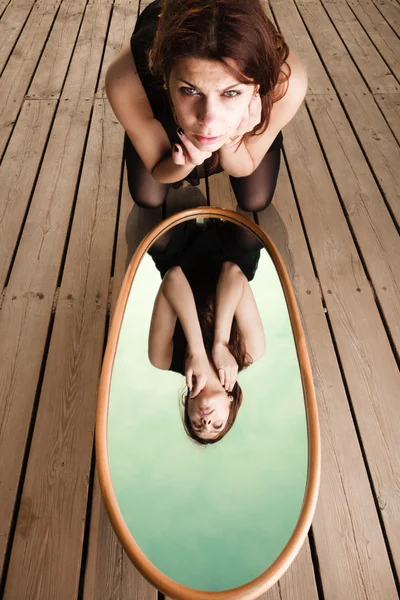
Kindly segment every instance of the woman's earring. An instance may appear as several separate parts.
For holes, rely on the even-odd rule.
[[[168,89],[168,87],[166,83],[163,84],[163,89],[166,90]]]

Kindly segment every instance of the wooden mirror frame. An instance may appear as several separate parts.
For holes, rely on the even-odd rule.
[[[110,330],[101,373],[96,420],[96,455],[99,481],[106,509],[113,527],[129,558],[148,581],[165,594],[177,600],[254,600],[276,583],[290,565],[298,553],[307,535],[316,507],[320,476],[320,439],[317,406],[310,364],[299,312],[288,274],[281,258],[274,244],[261,228],[240,214],[226,209],[206,207],[199,207],[177,213],[163,221],[143,239],[133,256],[124,279],[117,303]],[[138,268],[145,254],[158,236],[178,224],[196,218],[220,218],[250,230],[258,237],[266,249],[274,264],[282,286],[291,323],[301,375],[307,422],[308,442],[308,465],[307,482],[301,511],[295,528],[285,547],[276,559],[263,573],[244,585],[226,591],[202,591],[179,584],[158,570],[145,555],[133,538],[121,514],[113,489],[108,460],[108,442],[107,437],[109,397],[111,379],[119,336],[131,288]]]

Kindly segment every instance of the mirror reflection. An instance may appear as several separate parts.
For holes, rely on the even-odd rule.
[[[108,456],[113,489],[123,518],[134,540],[154,566],[177,583],[199,590],[212,591],[228,590],[246,584],[265,571],[277,558],[288,542],[300,515],[307,481],[308,455],[307,426],[301,378],[288,310],[279,278],[269,254],[250,230],[231,222],[218,219],[192,219],[176,225],[158,237],[140,263],[134,278],[123,318],[112,372],[108,412]]]
[[[239,373],[253,364],[265,353],[265,339],[262,321],[249,283],[254,277],[260,257],[261,243],[253,234],[231,223],[217,219],[209,219],[204,223],[198,223],[194,220],[184,222],[165,233],[153,244],[150,253],[162,279],[153,307],[149,336],[148,353],[151,364],[156,368],[173,371],[185,376],[187,389],[182,398],[182,414],[185,430],[192,439],[201,444],[210,444],[221,440],[233,426],[243,399],[243,391],[237,379]]]

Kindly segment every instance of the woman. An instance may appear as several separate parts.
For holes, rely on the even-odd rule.
[[[198,443],[205,444],[214,443],[223,438],[233,425],[242,401],[242,391],[237,381],[237,374],[262,356],[265,348],[264,331],[258,310],[248,281],[254,276],[259,257],[259,244],[253,235],[251,240],[246,239],[247,246],[232,247],[232,225],[212,221],[204,232],[192,223],[185,223],[175,230],[175,239],[169,239],[166,247],[153,247],[152,255],[162,275],[163,279],[154,304],[149,335],[149,360],[157,368],[175,371],[185,376],[188,391],[184,399],[183,421],[187,434]],[[235,255],[235,251],[243,268],[225,258]],[[183,251],[175,251],[183,242]]]
[[[244,210],[260,211],[271,202],[279,170],[282,139],[281,129],[293,118],[305,95],[307,88],[307,76],[303,66],[265,15],[260,0],[155,0],[140,15],[130,42],[120,52],[109,67],[106,77],[106,92],[116,116],[125,129],[125,155],[130,191],[133,199],[139,206],[156,207],[163,203],[171,185],[179,186],[184,179],[197,185],[198,177],[226,170],[238,202]]]

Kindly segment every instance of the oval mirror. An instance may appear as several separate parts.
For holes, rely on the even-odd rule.
[[[96,447],[99,477],[105,504],[115,531],[132,562],[153,585],[171,598],[191,600],[256,598],[277,581],[296,556],[307,534],[315,508],[319,479],[320,455],[317,413],[311,372],[297,306],[284,265],[271,241],[258,226],[234,212],[206,207],[181,212],[161,223],[139,246],[127,271],[112,323],[101,377],[97,418]]]

